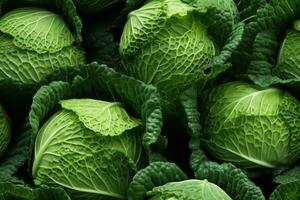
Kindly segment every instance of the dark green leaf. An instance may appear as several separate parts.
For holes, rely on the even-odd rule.
[[[298,181],[294,181],[296,182],[291,182],[286,184],[282,184],[277,187],[276,189],[271,195],[269,199],[270,200],[296,200],[300,199],[300,182]]]
[[[181,181],[187,179],[187,177],[185,173],[178,167],[175,164],[166,162],[153,162],[147,167],[141,170],[134,176],[133,180],[130,184],[128,190],[128,200],[143,200],[146,196],[147,191],[151,191],[154,187],[163,185],[169,182],[177,181]]]
[[[234,200],[245,200],[243,199],[252,200],[263,200],[265,199],[260,188],[255,185],[254,183],[249,180],[246,174],[242,172],[242,170],[229,163],[225,163],[220,165],[214,162],[206,162],[201,164],[196,173],[196,178],[201,179],[206,179],[210,182],[214,183],[220,187]]]
[[[0,199],[3,200],[13,199],[24,200],[42,200],[40,199],[47,200],[54,200],[52,199],[59,200],[71,200],[70,198],[64,190],[60,188],[40,188],[34,189],[23,185],[10,183],[8,182],[3,182],[1,183],[0,184]]]
[[[281,184],[285,184],[296,181],[300,181],[300,166],[298,166],[300,165],[296,166],[290,169],[285,171],[281,174],[280,174],[274,178],[274,182]]]

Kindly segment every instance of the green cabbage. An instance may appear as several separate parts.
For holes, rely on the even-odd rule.
[[[61,16],[52,12],[39,8],[26,7],[13,10],[5,14],[0,20],[0,81],[5,80],[11,80],[18,83],[27,84],[36,83],[42,80],[53,71],[63,66],[72,66],[85,63],[85,54],[83,50],[74,45],[75,40],[67,25]]]
[[[208,150],[218,159],[227,161],[245,168],[259,168],[263,167],[272,168],[291,164],[300,158],[300,147],[298,143],[300,136],[299,132],[300,124],[300,103],[291,95],[287,92],[273,87],[264,89],[256,86],[241,82],[231,82],[216,87],[205,92],[202,99],[203,117],[205,115],[204,124],[205,143]]]
[[[113,103],[90,99],[72,99],[60,101],[62,108],[49,119],[40,130],[36,138],[35,147],[34,160],[32,171],[35,185],[60,186],[64,188],[75,198],[94,199],[92,198],[105,199],[126,199],[126,194],[129,182],[134,174],[141,166],[144,161],[142,147],[142,138],[141,121],[131,117],[125,111],[120,103]]]
[[[152,0],[146,2],[142,7],[129,13],[121,38],[119,50],[122,64],[127,74],[141,80],[146,83],[155,85],[158,89],[161,95],[163,108],[168,108],[182,92],[198,81],[206,81],[214,77],[228,68],[224,64],[239,42],[242,30],[242,28],[233,31],[238,17],[238,13],[235,4],[232,0],[222,0],[217,3],[183,2],[180,0]],[[228,43],[227,51],[222,51],[224,46]],[[233,32],[232,37],[228,36]]]

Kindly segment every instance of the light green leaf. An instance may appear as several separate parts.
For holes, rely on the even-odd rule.
[[[123,108],[121,103],[115,102],[111,103],[111,102],[102,101],[90,99],[71,99],[69,100],[65,100],[59,101],[63,108],[72,111],[78,116],[79,120],[83,123],[85,127],[93,131],[102,135],[109,136],[116,136],[122,134],[124,131],[129,130],[138,126],[141,125],[140,120],[134,118],[128,115],[124,108]]]
[[[208,180],[198,180],[190,179],[192,180],[187,180],[179,182],[170,182],[164,185],[157,187],[156,187],[151,191],[146,194],[149,196],[154,196],[150,199],[152,200],[221,200],[219,199],[226,200],[231,200],[231,198],[220,188],[216,185],[207,181]]]
[[[78,48],[74,46],[66,47],[55,53],[50,53],[40,54],[36,52],[32,51],[23,50],[15,46],[14,45],[11,37],[4,35],[0,33],[0,51],[0,81],[7,80],[9,79],[18,83],[29,84],[35,83],[37,84],[42,81],[55,70],[61,67],[68,66],[74,66],[85,63],[85,55],[82,49]],[[5,46],[6,48],[2,48]]]
[[[0,3],[0,15],[2,15],[16,8],[29,7],[48,8],[50,7],[58,9],[61,14],[62,14],[64,18],[68,23],[69,27],[74,35],[74,38],[77,44],[79,44],[82,42],[82,38],[81,34],[82,30],[82,25],[81,20],[77,13],[76,8],[72,0],[1,0]]]
[[[124,28],[124,33],[121,38],[120,45],[120,54],[125,57],[136,53],[139,49],[148,44],[153,40],[155,36],[166,23],[167,15],[167,6],[164,0],[159,0],[157,1],[151,1],[143,6],[143,7],[137,10],[131,12],[128,16],[128,20]]]

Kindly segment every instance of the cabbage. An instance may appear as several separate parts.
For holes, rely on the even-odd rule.
[[[202,102],[203,113],[205,117],[204,124],[205,143],[208,150],[216,157],[221,160],[227,161],[245,168],[274,168],[291,164],[300,158],[300,147],[298,144],[300,137],[299,131],[300,121],[300,103],[291,95],[287,92],[273,87],[267,88],[263,88],[242,82],[230,82],[206,91],[203,95]]]
[[[221,65],[225,63],[238,42],[241,31],[236,31],[236,35],[227,40],[235,24],[238,15],[235,3],[231,0],[224,0],[217,3],[203,4],[199,2],[190,2],[184,3],[180,0],[153,0],[147,2],[140,8],[129,13],[127,22],[122,33],[119,50],[122,63],[126,73],[146,83],[155,85],[161,93],[163,107],[168,107],[180,94],[194,83],[200,80],[205,81],[224,71],[226,67],[216,70],[215,65]],[[228,43],[235,43],[227,46],[226,53],[222,51],[223,46]]]
[[[75,39],[61,16],[52,12],[41,8],[26,7],[24,8],[19,8],[6,13],[0,20],[0,81],[6,80],[10,80],[16,83],[27,84],[37,83],[43,80],[48,75],[57,69],[64,66],[72,66],[85,63],[85,54],[83,50],[74,45]]]
[[[38,133],[35,144],[34,162],[32,169],[32,174],[36,185],[60,186],[66,189],[73,197],[86,199],[99,198],[111,199],[109,198],[125,199],[128,185],[135,171],[139,169],[144,160],[143,156],[141,137],[141,121],[129,116],[120,103],[115,102],[113,103],[90,99],[69,99],[60,102],[62,108],[51,117],[43,126]]]

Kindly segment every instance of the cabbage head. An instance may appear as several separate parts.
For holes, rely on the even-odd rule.
[[[90,99],[70,99],[60,101],[62,108],[51,117],[43,126],[38,133],[35,144],[34,159],[32,170],[35,185],[59,186],[67,190],[74,199],[126,199],[126,194],[129,182],[134,174],[141,166],[145,159],[143,155],[141,137],[141,121],[135,118],[129,116],[120,103],[114,102],[113,103]]]
[[[229,82],[206,91],[202,96],[201,103],[204,119],[204,125],[205,143],[207,148],[212,155],[221,160],[227,161],[245,168],[274,168],[291,164],[300,158],[300,148],[299,144],[300,138],[300,102],[286,91],[278,89],[274,87],[266,88],[261,88],[257,86],[242,82]]]
[[[226,10],[231,15],[237,16],[237,8],[232,0],[224,0],[209,4],[201,3],[194,4],[193,2],[185,3],[180,0],[149,0],[142,7],[129,13],[127,22],[122,33],[119,50],[123,67],[128,74],[148,84],[152,84],[156,86],[161,94],[163,101],[163,107],[171,102],[169,101],[177,97],[192,84],[204,78],[203,72],[213,63],[213,59],[220,51],[224,44],[217,42],[211,33],[217,30],[211,30],[211,24],[218,24],[217,13]],[[234,19],[231,22],[228,18],[229,24],[225,26],[230,31],[233,25]],[[208,7],[214,8],[212,12],[208,12]],[[224,33],[221,37],[226,37],[229,33]]]
[[[146,194],[149,196],[151,196],[150,200],[231,200],[231,198],[220,188],[216,185],[207,181],[208,180],[184,180],[186,181],[176,182],[171,182],[166,184],[162,186],[156,187],[151,191]]]
[[[10,120],[3,107],[3,106],[0,105],[0,157],[4,154],[10,142],[11,137],[11,133]]]
[[[44,9],[31,7],[26,7],[24,8],[20,8],[10,11],[0,18],[0,81],[5,80],[10,80],[17,83],[26,84],[30,84],[39,82],[58,68],[64,66],[72,66],[85,63],[85,55],[83,51],[73,44],[75,40],[68,26],[60,15],[54,13]]]
[[[273,70],[274,75],[275,75],[283,79],[299,79],[300,77],[300,20],[298,20],[294,22],[294,24],[293,29],[288,31],[283,42],[282,42],[280,50],[276,67]]]

